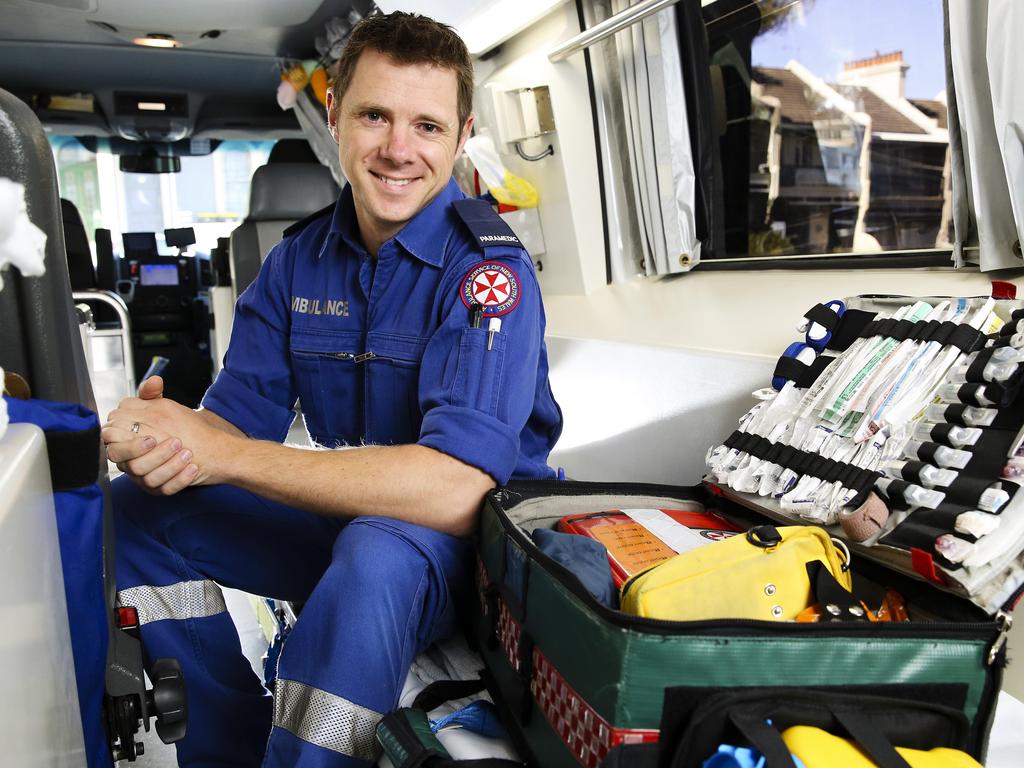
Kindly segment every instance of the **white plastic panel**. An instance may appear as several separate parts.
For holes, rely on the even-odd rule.
[[[599,341],[547,337],[553,392],[564,412],[564,430],[549,463],[564,467],[568,476],[575,480],[649,482],[686,485],[699,483],[704,471],[704,455],[709,446],[727,437],[736,428],[737,420],[754,403],[749,393],[769,382],[775,359]]]
[[[86,764],[78,703],[48,464],[43,432],[33,425],[12,424],[0,442],[0,614],[3,618],[3,630],[0,634],[0,680],[4,681],[0,698],[0,741],[3,765],[43,768],[79,768]]]

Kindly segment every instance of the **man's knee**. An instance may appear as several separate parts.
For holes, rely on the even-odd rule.
[[[423,577],[424,572],[432,569],[431,556],[408,533],[392,521],[379,518],[357,518],[345,526],[335,541],[333,553],[333,562],[345,571],[347,579],[358,581],[361,587],[374,591],[385,590],[399,583],[418,581]]]

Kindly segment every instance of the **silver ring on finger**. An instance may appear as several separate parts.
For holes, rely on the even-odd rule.
[[[141,426],[140,422],[136,421],[132,423],[130,430],[132,433],[137,434],[139,433]]]

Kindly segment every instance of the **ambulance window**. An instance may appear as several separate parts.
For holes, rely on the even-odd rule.
[[[112,229],[114,244],[120,243],[122,232],[156,232],[161,253],[173,253],[163,245],[163,229],[192,226],[196,234],[196,250],[208,253],[216,244],[217,238],[229,235],[247,214],[250,182],[255,170],[266,162],[274,142],[233,140],[216,142],[197,140],[189,143],[192,154],[180,156],[181,172],[159,174],[120,172],[118,158],[105,140],[81,141],[75,137],[51,135],[50,140],[57,169],[60,195],[76,203],[95,253],[94,233],[96,228]]]
[[[942,0],[757,0],[704,0],[703,12],[718,124],[723,132],[718,144],[722,175],[722,245],[711,255],[728,257],[907,252],[950,248],[952,199],[947,130]]]

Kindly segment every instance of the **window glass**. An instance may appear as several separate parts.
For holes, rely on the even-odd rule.
[[[720,141],[725,228],[724,256],[774,256],[909,251],[949,247],[951,212],[941,0],[756,0],[705,0],[703,12],[707,32],[718,123],[724,128]]]
[[[54,154],[61,196],[71,200],[80,211],[94,253],[95,228],[111,229],[115,251],[121,251],[121,235],[125,232],[155,232],[161,254],[175,251],[164,246],[163,229],[192,226],[196,234],[195,250],[208,253],[216,246],[217,238],[229,235],[247,214],[250,181],[255,170],[266,163],[273,141],[222,141],[211,154],[180,157],[181,172],[165,174],[122,173],[118,168],[118,158],[105,149],[90,153],[74,137],[51,136],[50,141]]]

